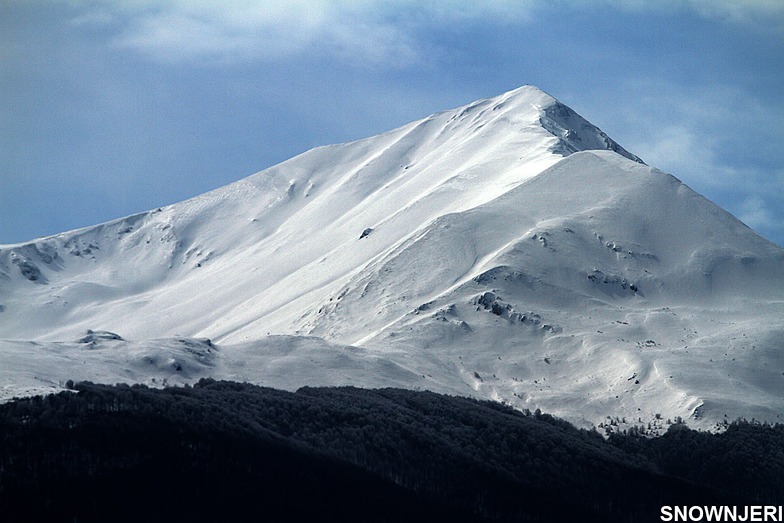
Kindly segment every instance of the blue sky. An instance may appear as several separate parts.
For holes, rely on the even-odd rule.
[[[424,2],[418,1],[155,1],[5,0],[0,11],[0,243],[13,243],[101,222],[182,200],[244,177],[316,146],[364,138],[431,114],[528,84],[536,85],[567,104],[648,163],[670,172],[771,240],[784,243],[784,1],[664,0]]]

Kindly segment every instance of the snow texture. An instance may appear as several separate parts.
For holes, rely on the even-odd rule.
[[[566,106],[534,87],[526,86],[364,140],[317,148],[235,183],[181,203],[98,225],[20,244],[0,246],[0,340],[0,398],[58,390],[68,379],[106,382],[187,383],[206,375],[292,389],[305,385],[397,386],[495,399],[522,408],[539,408],[583,425],[598,424],[608,416],[628,419],[630,424],[678,416],[707,429],[738,416],[784,422],[784,251],[670,175],[648,166]]]

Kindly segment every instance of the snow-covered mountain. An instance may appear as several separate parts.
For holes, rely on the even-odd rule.
[[[23,244],[0,246],[0,340],[0,383],[5,397],[60,387],[65,380],[187,382],[207,375],[293,389],[303,385],[401,386],[498,399],[522,408],[540,408],[586,425],[613,415],[634,423],[679,416],[707,426],[739,416],[784,421],[784,251],[669,175],[649,167],[569,108],[534,87],[527,86],[360,141],[318,148],[237,182],[179,204]]]

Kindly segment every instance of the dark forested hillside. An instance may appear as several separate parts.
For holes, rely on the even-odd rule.
[[[142,386],[75,384],[75,392],[20,400],[0,406],[0,511],[6,521],[204,521],[248,519],[274,521],[658,521],[661,505],[781,503],[784,472],[784,428],[743,423],[733,425],[722,435],[699,433],[678,425],[659,439],[615,435],[608,441],[592,431],[581,430],[545,414],[526,415],[499,404],[398,389],[305,388],[293,393],[243,384],[205,380],[193,387],[152,389]]]

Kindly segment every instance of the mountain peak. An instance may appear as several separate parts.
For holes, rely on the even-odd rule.
[[[207,376],[292,388],[308,385],[404,386],[502,400],[521,408],[541,408],[588,425],[601,422],[611,413],[644,423],[679,416],[706,424],[738,416],[781,419],[780,333],[783,329],[784,252],[670,176],[650,168],[564,104],[531,85],[507,93],[436,114],[388,132],[354,142],[316,148],[242,180],[181,203],[84,229],[0,249],[0,396],[34,392],[70,380],[188,383]]]
[[[453,114],[452,119],[464,119],[470,115],[472,128],[477,130],[494,121],[515,126],[535,124],[552,136],[556,138],[556,142],[550,145],[550,152],[565,157],[575,152],[590,150],[609,150],[639,163],[644,163],[639,157],[626,150],[601,130],[572,109],[541,89],[532,85],[524,85],[497,96],[476,101],[448,112]]]
[[[530,84],[526,84],[494,97],[500,101],[516,101],[514,100],[524,101],[530,103],[535,103],[544,106],[557,101],[555,97],[535,86]]]
[[[626,150],[601,130],[572,109],[541,89],[531,85],[525,85],[501,95],[508,100],[523,100],[540,105],[542,112],[539,122],[543,128],[559,139],[559,145],[552,151],[565,156],[579,151],[594,150],[610,150],[636,162],[644,164],[643,160]]]
[[[605,133],[567,106],[554,99],[553,103],[544,108],[540,123],[545,129],[559,139],[559,147],[553,151],[566,156],[574,152],[590,150],[610,150],[636,162],[644,164],[643,160],[629,152],[612,139]]]

